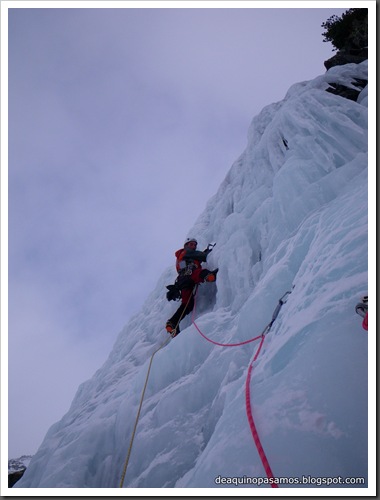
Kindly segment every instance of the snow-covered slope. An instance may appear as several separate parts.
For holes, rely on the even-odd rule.
[[[332,68],[324,76],[292,86],[283,101],[265,107],[250,126],[247,148],[235,163],[189,234],[197,236],[201,248],[209,242],[218,242],[208,260],[208,268],[220,267],[217,283],[201,285],[197,297],[196,324],[206,336],[220,343],[236,343],[259,335],[269,321],[281,295],[294,288],[265,339],[260,355],[254,365],[251,383],[252,409],[259,435],[275,477],[288,477],[293,488],[295,478],[310,477],[314,483],[301,485],[314,488],[321,477],[367,478],[367,335],[354,308],[360,296],[367,293],[367,89],[362,90],[357,103],[325,91],[330,81],[350,85],[354,78],[367,79],[367,63]],[[266,477],[252,437],[245,410],[245,384],[247,369],[257,349],[258,341],[237,347],[220,347],[203,339],[187,317],[182,324],[182,333],[155,355],[124,483],[127,488],[236,488],[220,478]],[[78,391],[67,414],[50,429],[23,477],[14,487],[118,488],[151,355],[168,338],[163,326],[178,304],[165,301],[165,286],[175,280],[174,266],[165,271],[142,309],[121,332],[105,364]],[[360,485],[335,483],[331,486],[351,487]],[[187,234],[178,235],[179,245]]]

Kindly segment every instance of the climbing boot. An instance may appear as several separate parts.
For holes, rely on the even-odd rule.
[[[215,282],[216,280],[216,275],[218,271],[218,268],[213,271],[212,271],[205,276],[204,281],[205,282]]]
[[[169,321],[166,324],[166,329],[167,331],[171,336],[173,338],[179,334],[179,327],[175,328],[173,324]]]

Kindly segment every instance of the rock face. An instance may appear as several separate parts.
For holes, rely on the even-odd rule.
[[[9,488],[13,487],[16,482],[22,477],[26,469],[27,468],[23,468],[18,471],[14,472],[8,473],[8,486]]]
[[[359,49],[340,50],[332,57],[324,62],[324,65],[327,70],[334,66],[342,65],[350,63],[358,64],[368,59],[368,49],[366,46],[365,48]]]
[[[332,57],[324,62],[327,71],[328,70],[333,67],[353,63],[358,64],[368,59],[368,48],[366,47],[362,49],[352,49],[354,48],[339,51]],[[367,86],[368,82],[367,80],[354,79],[352,83],[357,89],[352,88],[336,83],[331,83],[329,88],[326,91],[346,98],[351,100],[356,101],[360,92]]]
[[[356,102],[359,95],[362,90],[367,86],[368,82],[367,80],[357,79],[353,79],[352,84],[358,89],[349,88],[343,85],[335,83],[330,83],[330,87],[326,91],[346,98],[352,100]]]
[[[9,488],[13,487],[16,482],[22,477],[25,472],[28,465],[32,457],[29,455],[24,455],[19,458],[15,459],[10,459],[8,462],[8,486]]]

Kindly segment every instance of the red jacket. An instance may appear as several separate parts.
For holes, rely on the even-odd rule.
[[[187,248],[183,248],[175,251],[176,261],[176,268],[178,273],[183,269],[190,264],[195,264],[196,268],[201,267],[201,262],[206,262],[207,258],[207,253],[205,252],[194,250]]]

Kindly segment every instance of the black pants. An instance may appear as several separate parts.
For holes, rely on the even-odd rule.
[[[181,304],[175,313],[168,321],[177,329],[177,334],[180,331],[179,326],[179,322],[193,310],[194,306],[194,297],[193,292],[196,285],[203,282],[205,278],[210,272],[208,269],[197,268],[190,276],[184,275],[177,278],[176,282],[181,289],[181,296],[182,302]]]
[[[180,330],[179,327],[179,323],[183,318],[189,314],[190,314],[194,307],[194,296],[192,295],[188,303],[182,303],[177,310],[173,316],[168,320],[173,326],[177,328],[177,329],[178,334]]]

